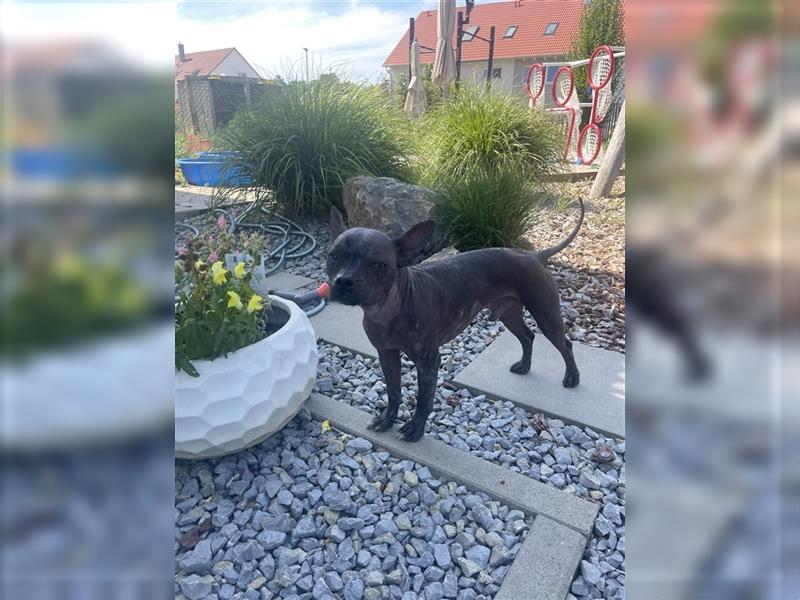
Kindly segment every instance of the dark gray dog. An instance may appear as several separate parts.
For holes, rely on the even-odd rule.
[[[388,391],[388,406],[370,424],[371,430],[382,431],[389,429],[396,419],[401,401],[401,350],[414,362],[418,376],[418,393],[414,417],[400,428],[400,439],[413,442],[421,438],[432,407],[440,362],[439,347],[463,331],[481,309],[487,307],[518,339],[522,346],[522,359],[510,367],[511,373],[524,374],[530,370],[534,333],[524,324],[523,309],[527,308],[543,333],[562,355],[566,366],[563,387],[573,387],[579,384],[579,372],[573,356],[571,340],[566,339],[560,311],[560,300],[555,281],[543,266],[548,259],[568,246],[578,233],[584,217],[584,208],[582,200],[580,218],[572,233],[557,246],[535,253],[506,248],[492,248],[466,252],[437,261],[415,265],[416,260],[431,240],[435,226],[433,220],[420,223],[395,240],[374,229],[356,228],[345,230],[340,212],[334,208],[331,213],[331,235],[334,240],[327,261],[327,270],[331,286],[331,299],[344,304],[361,306],[364,312],[363,325],[367,336],[378,352]]]

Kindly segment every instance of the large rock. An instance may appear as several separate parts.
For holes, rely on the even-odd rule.
[[[366,227],[376,229],[385,233],[391,237],[398,237],[417,223],[433,218],[434,198],[433,192],[426,188],[406,183],[390,178],[380,178],[364,176],[357,176],[346,180],[343,191],[343,201],[347,216],[349,227]]]

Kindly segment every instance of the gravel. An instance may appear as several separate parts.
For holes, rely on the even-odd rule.
[[[214,527],[208,534],[216,565],[230,556],[250,556],[230,551],[254,537],[266,555],[245,569],[235,562],[217,575],[212,564],[214,588],[220,598],[244,598],[261,576],[260,596],[270,598],[275,585],[286,585],[302,598],[342,597],[348,600],[395,598],[406,600],[452,597],[455,584],[457,600],[479,600],[494,595],[528,525],[523,514],[434,479],[427,467],[389,458],[363,439],[338,440],[334,431],[321,435],[318,423],[299,416],[277,437],[232,458],[178,467],[192,471],[183,483],[187,492],[175,500],[181,531],[186,532],[210,516]],[[450,445],[602,506],[570,592],[576,598],[624,598],[625,577],[625,444],[592,431],[530,413],[507,402],[495,402],[452,385],[451,380],[506,329],[484,309],[461,335],[441,348],[442,363],[435,402],[427,433]],[[573,244],[550,261],[548,268],[560,287],[563,317],[571,339],[624,353],[624,178],[619,178],[609,198],[586,203],[587,215],[580,234]],[[376,415],[385,404],[385,388],[379,363],[321,342],[319,371],[315,390]],[[574,212],[542,209],[526,238],[532,247],[545,248],[563,238],[574,226]],[[324,263],[329,241],[327,224],[304,221],[298,223],[320,242],[312,255],[285,263],[286,271],[311,278],[317,284],[325,281]],[[410,362],[403,360],[401,421],[411,417],[408,406],[416,391],[416,375]],[[178,555],[179,577],[206,576],[204,556]],[[214,215],[199,215],[190,221],[207,233],[216,231]],[[386,549],[401,548],[381,557],[370,544],[387,535]],[[571,195],[586,195],[591,182],[569,183]],[[257,538],[259,530],[284,533],[284,541],[271,534],[267,545]],[[446,506],[440,523],[433,524],[433,502]],[[392,530],[373,521],[379,508]],[[382,492],[364,489],[384,480]],[[254,496],[246,497],[260,475]],[[211,507],[205,499],[215,490]],[[361,509],[378,504],[370,513]]]
[[[569,338],[594,346],[624,352],[625,344],[625,177],[618,177],[612,189],[610,197],[593,201],[585,200],[586,216],[579,234],[572,244],[548,261],[548,270],[556,280],[560,291],[563,315]],[[577,209],[571,207],[565,211],[543,208],[537,212],[534,225],[523,237],[532,248],[545,248],[553,245],[568,235],[574,227]],[[564,185],[564,192],[569,197],[586,199],[593,181],[583,181]]]
[[[602,506],[583,559],[602,573],[594,584],[579,573],[573,583],[572,594],[577,598],[620,598],[624,596],[625,492],[625,441],[603,436],[587,427],[583,428],[531,413],[509,402],[493,401],[464,389],[448,389],[446,376],[442,371],[426,433],[450,445]],[[321,392],[321,383],[331,390],[327,395],[377,415],[385,405],[385,387],[379,361],[357,355],[321,341],[317,390]],[[457,534],[454,540],[464,551],[464,555],[452,558],[462,570],[479,569],[485,559],[492,568],[491,546],[492,536],[481,545],[488,548],[469,553],[476,541],[466,532]],[[404,401],[400,409],[399,422],[410,418],[416,387],[416,374],[411,363],[404,357],[401,381]],[[469,506],[477,522],[485,529],[491,528],[493,517],[481,504]],[[416,470],[416,478],[422,481],[429,476],[429,470]],[[497,552],[494,565],[505,564],[508,558]],[[509,530],[513,532],[516,519],[510,519]],[[520,520],[525,516],[519,513],[511,516]]]
[[[176,552],[176,593],[194,599],[216,594],[217,598],[241,599],[288,598],[312,599],[453,598],[488,600],[494,596],[527,531],[531,520],[482,494],[475,494],[455,483],[434,479],[427,467],[375,450],[367,439],[351,438],[334,430],[322,432],[322,425],[304,410],[278,434],[259,445],[231,456],[206,461],[176,462],[176,519],[177,529]],[[213,493],[204,496],[199,492],[213,473]],[[247,484],[242,494],[230,492],[235,482]],[[503,560],[493,560],[494,549]],[[184,516],[194,510],[190,521]]]

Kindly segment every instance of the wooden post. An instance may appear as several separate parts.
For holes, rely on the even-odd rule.
[[[458,10],[457,17],[457,29],[456,52],[456,73],[455,84],[457,90],[460,86],[461,72],[462,39],[463,33],[463,13]]]
[[[487,90],[491,89],[493,72],[493,59],[495,39],[495,26],[491,26],[490,31],[489,48],[487,70]]]
[[[409,20],[409,31],[408,54],[409,61],[408,66],[408,76],[407,81],[410,85],[412,75],[411,68],[411,64],[412,60],[411,51],[412,46],[415,39],[415,20],[412,16]]]
[[[590,200],[608,196],[615,180],[623,164],[625,156],[625,102],[623,101],[607,150],[592,186],[589,196]]]

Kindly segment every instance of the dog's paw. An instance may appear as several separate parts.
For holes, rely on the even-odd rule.
[[[525,374],[529,372],[531,367],[530,362],[526,363],[521,360],[510,367],[509,371],[516,374]]]
[[[423,437],[425,428],[425,422],[420,423],[412,419],[411,419],[402,426],[399,431],[398,439],[408,442],[415,442]]]
[[[567,372],[564,377],[563,382],[563,387],[568,388],[572,388],[577,386],[580,380],[580,376],[578,370],[573,372]]]
[[[367,429],[378,432],[383,432],[391,428],[396,416],[388,414],[384,409],[380,415],[376,417],[368,424]]]

